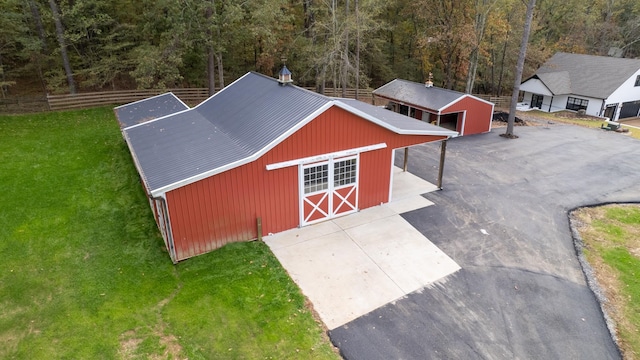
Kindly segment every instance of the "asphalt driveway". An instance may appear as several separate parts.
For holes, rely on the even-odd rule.
[[[401,215],[463,268],[447,278],[447,282],[420,290],[329,332],[330,338],[346,359],[617,359],[621,356],[610,336],[595,296],[588,287],[577,259],[570,232],[567,213],[573,208],[596,203],[640,200],[640,142],[621,134],[560,124],[554,125],[516,128],[517,140],[508,140],[498,136],[505,129],[497,129],[487,134],[452,139],[448,145],[443,190],[424,195],[436,205]],[[411,149],[409,171],[433,183],[437,172],[438,150],[432,143]]]

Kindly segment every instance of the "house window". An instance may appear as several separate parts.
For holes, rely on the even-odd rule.
[[[399,108],[399,113],[408,116],[409,112],[409,106],[405,105],[400,105]]]
[[[636,78],[634,87],[635,86],[636,87],[640,86],[640,75],[639,74]]]
[[[328,187],[328,164],[322,164],[324,165],[315,166],[304,169],[304,193],[307,194],[319,191],[326,190]]]
[[[588,100],[570,97],[568,97],[566,108],[566,109],[570,110],[574,110],[577,111],[582,109],[586,110],[588,105]]]
[[[356,158],[340,161],[334,163],[334,187],[337,187],[350,184],[356,183],[357,171],[357,162]]]

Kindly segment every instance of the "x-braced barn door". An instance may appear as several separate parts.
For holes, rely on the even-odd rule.
[[[300,217],[301,226],[348,214],[357,211],[358,189],[358,155],[328,160],[300,166],[300,192],[301,196]]]

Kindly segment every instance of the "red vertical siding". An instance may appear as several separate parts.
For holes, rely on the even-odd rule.
[[[443,137],[410,135],[398,135],[337,107],[332,107],[255,161],[169,192],[166,196],[170,215],[177,261],[216,249],[230,242],[251,240],[257,237],[256,218],[262,217],[263,234],[274,233],[293,228],[299,225],[298,167],[294,166],[268,171],[265,166],[275,163],[381,143],[387,143],[387,148],[362,153],[360,157],[359,190],[359,205],[361,209],[377,205],[388,200],[390,183],[390,169],[392,149],[443,139]]]
[[[461,112],[466,110],[466,115],[463,135],[469,135],[487,132],[489,132],[493,114],[493,107],[492,105],[468,96],[467,96],[442,111],[444,113]],[[461,118],[459,118],[459,123],[461,122]]]

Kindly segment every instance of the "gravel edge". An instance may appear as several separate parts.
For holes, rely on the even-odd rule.
[[[597,280],[593,269],[587,260],[584,254],[584,243],[577,228],[583,223],[573,214],[578,210],[584,208],[596,207],[608,205],[623,204],[627,203],[602,203],[592,205],[584,206],[572,209],[568,212],[568,218],[573,240],[573,242],[577,257],[588,285],[595,297],[598,303],[604,318],[606,325],[611,337],[622,359],[622,354],[619,340],[617,336],[616,325],[615,321],[610,317],[604,305],[608,301],[602,289]]]

